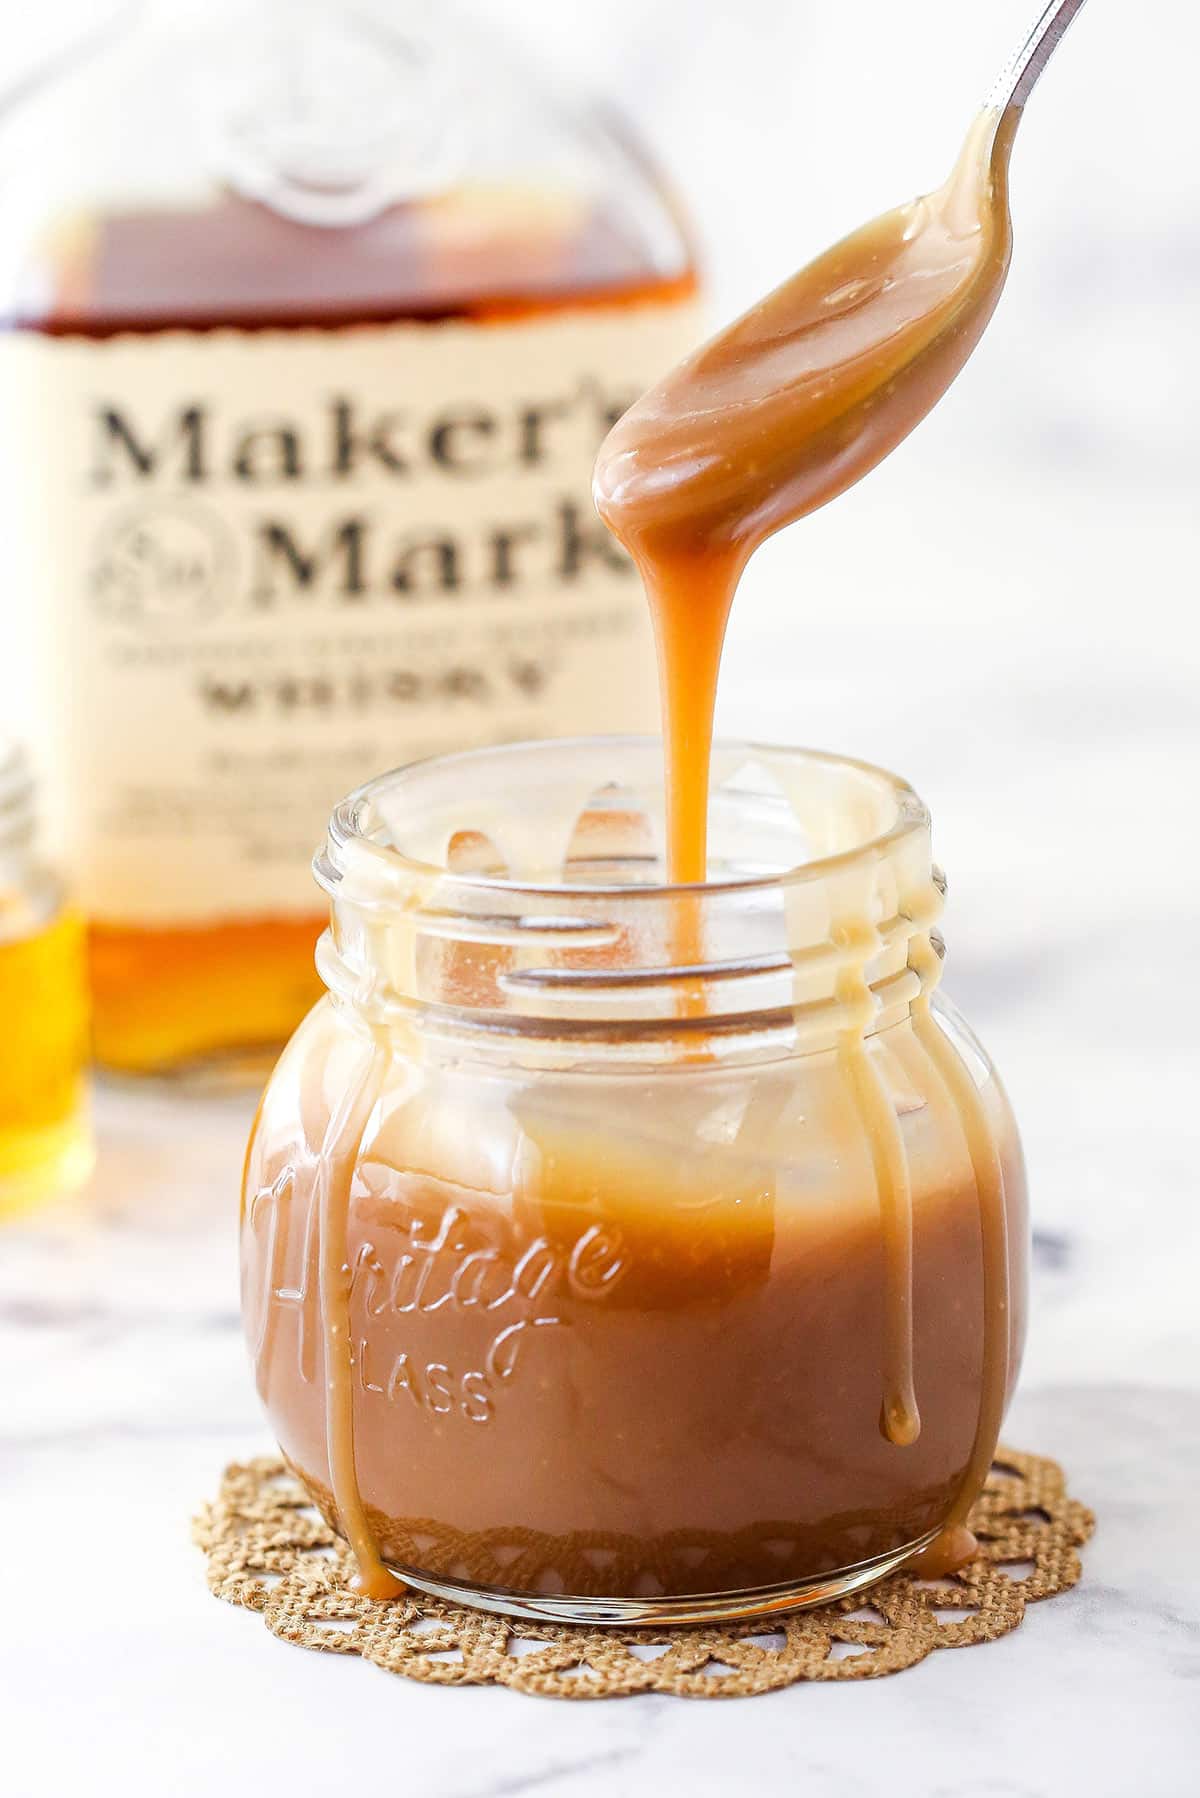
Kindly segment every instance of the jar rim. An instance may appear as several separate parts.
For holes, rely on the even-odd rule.
[[[329,821],[327,842],[312,863],[316,882],[329,894],[343,891],[344,857],[366,856],[375,875],[411,885],[450,881],[472,894],[527,895],[545,900],[560,896],[652,902],[709,895],[773,893],[803,882],[824,880],[861,859],[883,856],[905,839],[930,827],[929,810],[909,783],[891,771],[863,759],[835,752],[739,739],[717,739],[713,745],[713,763],[788,765],[859,776],[876,798],[892,802],[891,820],[846,847],[765,872],[692,883],[653,882],[637,884],[608,881],[527,879],[450,869],[445,863],[413,855],[394,842],[380,842],[364,828],[365,812],[384,795],[402,794],[404,786],[438,774],[459,775],[468,787],[473,768],[549,753],[566,756],[609,748],[614,752],[650,749],[661,758],[661,738],[648,735],[597,735],[510,742],[418,759],[376,776],[356,788],[334,808]]]
[[[333,996],[379,1024],[413,1024],[462,1042],[468,1034],[528,1043],[556,1057],[567,1043],[618,1055],[669,1055],[696,1035],[731,1056],[777,1054],[780,1044],[823,1044],[865,1007],[879,1029],[900,1015],[924,983],[908,960],[909,940],[926,929],[941,905],[929,855],[929,814],[908,783],[868,763],[830,753],[723,742],[714,747],[710,817],[710,880],[688,885],[656,883],[665,832],[663,746],[657,737],[612,736],[517,743],[418,762],[366,784],[336,808],[313,873],[331,901],[331,924],[318,949],[318,968]],[[525,878],[551,868],[561,879]]]

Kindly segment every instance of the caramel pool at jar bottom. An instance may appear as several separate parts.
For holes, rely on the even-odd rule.
[[[845,1055],[834,1050],[793,1063],[610,1079],[594,1073],[495,1076],[463,1064],[417,1066],[385,1053],[369,1121],[346,1169],[329,1152],[331,1116],[374,1051],[327,1001],[295,1038],[266,1096],[248,1158],[243,1244],[246,1318],[262,1396],[284,1452],[331,1524],[340,1525],[329,1445],[328,1335],[322,1306],[321,1228],[329,1181],[348,1180],[339,1274],[349,1336],[353,1468],[366,1525],[382,1558],[402,1574],[477,1603],[553,1616],[678,1617],[764,1609],[851,1589],[881,1575],[951,1521],[971,1471],[987,1401],[989,1300],[979,1190],[953,1093],[910,1017],[870,1040],[867,1053],[902,1134],[912,1190],[908,1368],[895,1368],[888,1324],[896,1303],[870,1143]],[[978,1102],[999,1156],[1008,1242],[999,1380],[1011,1387],[1023,1332],[1024,1177],[1003,1091],[989,1075]],[[916,1439],[890,1441],[884,1414],[892,1378],[915,1397]],[[974,1050],[956,1022],[931,1024],[964,1068]]]

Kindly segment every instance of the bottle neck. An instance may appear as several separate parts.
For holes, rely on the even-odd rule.
[[[286,217],[308,225],[346,227],[367,222],[393,206],[451,186],[464,162],[463,138],[468,112],[462,74],[461,44],[444,9],[423,0],[295,0],[284,7],[271,0],[150,0],[144,17],[152,28],[178,42],[180,59],[194,46],[199,64],[213,68],[205,109],[212,111],[211,152],[215,173],[236,191]]]

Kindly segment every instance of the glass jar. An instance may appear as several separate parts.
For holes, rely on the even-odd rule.
[[[94,1156],[86,1103],[87,1032],[86,975],[82,921],[57,873],[36,854],[34,788],[21,747],[0,740],[0,1017],[4,1022],[0,1053],[0,1216],[76,1188],[89,1174]]]
[[[3,431],[14,495],[11,582],[28,582],[46,682],[42,755],[56,832],[89,918],[96,1058],[110,1070],[212,1081],[262,1074],[319,993],[311,959],[321,923],[306,870],[332,803],[379,766],[476,744],[602,727],[648,728],[657,716],[649,627],[638,581],[591,511],[591,463],[612,419],[696,338],[692,252],[666,189],[613,121],[527,68],[477,22],[458,24],[445,0],[147,0],[110,19],[3,113],[0,148],[6,172],[0,253]]]
[[[379,1558],[416,1586],[489,1608],[558,1619],[669,1620],[750,1614],[847,1593],[956,1535],[986,1473],[1022,1349],[1026,1272],[1026,1200],[1020,1147],[1006,1098],[984,1051],[938,990],[942,882],[931,864],[928,814],[910,788],[876,768],[813,753],[724,744],[715,754],[709,884],[682,889],[660,885],[664,834],[660,741],[603,737],[446,757],[378,779],[336,809],[315,871],[332,904],[318,959],[328,991],[287,1047],[263,1098],[247,1155],[243,1213],[244,1316],[262,1398],[284,1453],[324,1514],[354,1544],[368,1591],[389,1589]]]

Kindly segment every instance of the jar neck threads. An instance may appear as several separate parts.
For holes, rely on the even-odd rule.
[[[655,738],[598,738],[507,747],[438,759],[375,780],[337,809],[314,869],[333,910],[317,963],[334,996],[377,1028],[417,1029],[436,1038],[491,1039],[522,1060],[607,1059],[668,1062],[703,1051],[715,1060],[812,1052],[835,1045],[843,1031],[871,1034],[899,1020],[930,982],[939,957],[909,956],[912,939],[933,944],[942,891],[930,862],[928,813],[911,789],[879,769],[829,756],[741,744],[718,745],[712,793],[710,882],[694,887],[663,886],[661,747]]]

